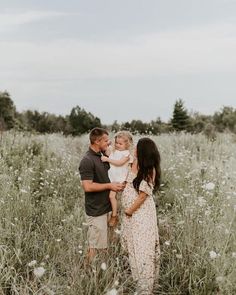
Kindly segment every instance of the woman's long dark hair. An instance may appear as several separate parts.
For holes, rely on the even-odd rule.
[[[153,182],[154,188],[155,191],[159,188],[160,184],[161,171],[160,164],[160,155],[156,145],[152,139],[148,138],[142,138],[138,141],[137,146],[137,157],[138,171],[137,176],[133,181],[134,188],[138,191],[139,191],[139,187],[142,180],[146,180],[149,184]],[[154,183],[153,181],[153,173],[155,173]]]

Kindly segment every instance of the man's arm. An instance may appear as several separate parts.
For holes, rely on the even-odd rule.
[[[110,183],[96,183],[91,180],[83,180],[82,182],[82,186],[85,192],[98,192],[107,190],[111,190],[117,192],[118,192],[124,189],[125,185],[120,183],[114,183],[116,182]]]

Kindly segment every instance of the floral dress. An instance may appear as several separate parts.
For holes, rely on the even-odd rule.
[[[139,190],[144,192],[148,195],[141,207],[135,211],[131,217],[123,216],[122,229],[122,240],[123,246],[127,249],[133,278],[137,281],[137,294],[152,294],[154,282],[158,280],[160,261],[160,252],[159,237],[157,223],[156,209],[152,194],[153,190],[153,186],[152,186],[143,180],[140,184]],[[121,202],[123,209],[130,207],[138,196],[137,192],[133,186],[133,180],[137,175],[130,171],[127,178],[127,184],[121,196]]]

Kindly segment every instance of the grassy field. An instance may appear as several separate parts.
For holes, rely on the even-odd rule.
[[[88,142],[87,135],[80,138],[64,137],[60,135],[47,135],[43,136],[11,132],[2,134],[0,142],[0,294],[71,294],[75,295],[84,294],[99,295],[134,294],[134,283],[131,277],[127,257],[119,242],[120,233],[119,228],[115,233],[111,233],[111,244],[107,256],[98,258],[91,268],[84,268],[84,258],[86,254],[86,229],[83,194],[78,173],[78,165],[82,155],[86,151]],[[160,288],[154,294],[236,294],[236,152],[236,137],[229,134],[219,134],[215,141],[211,142],[203,135],[172,134],[153,137],[159,148],[162,159],[162,184],[159,193],[155,196],[158,213],[161,244],[161,259]]]

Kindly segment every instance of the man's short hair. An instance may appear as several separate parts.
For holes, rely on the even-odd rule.
[[[104,134],[108,135],[108,131],[102,128],[96,127],[91,130],[89,135],[90,141],[91,144],[95,143],[95,141],[101,138]]]

